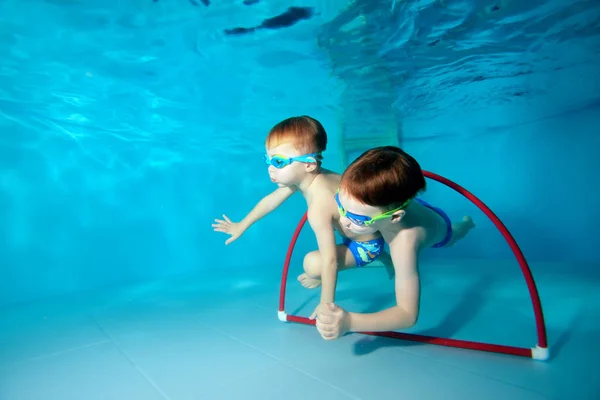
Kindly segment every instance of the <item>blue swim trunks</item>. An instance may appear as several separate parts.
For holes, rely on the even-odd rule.
[[[444,246],[451,240],[452,236],[452,224],[450,219],[446,213],[441,209],[433,206],[429,204],[423,200],[416,197],[414,200],[428,208],[439,214],[443,218],[446,223],[446,234],[444,238],[438,243],[432,246],[434,248],[439,248]]]
[[[354,241],[344,237],[343,240],[343,244],[350,250],[353,255],[358,268],[364,266],[375,260],[380,254],[384,247],[385,242],[383,238],[367,241]]]

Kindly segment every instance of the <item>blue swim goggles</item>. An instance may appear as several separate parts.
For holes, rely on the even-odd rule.
[[[309,163],[314,163],[323,158],[319,153],[312,153],[303,155],[296,157],[287,157],[280,155],[273,155],[273,157],[269,158],[268,154],[264,153],[265,162],[267,165],[271,165],[278,169],[281,169],[295,161]]]
[[[359,215],[346,211],[342,205],[339,199],[339,191],[337,191],[335,195],[335,199],[338,206],[338,210],[340,215],[347,218],[354,224],[360,226],[370,226],[375,222],[379,220],[391,217],[394,213],[407,207],[411,200],[411,198],[405,202],[399,207],[372,218],[368,216]]]

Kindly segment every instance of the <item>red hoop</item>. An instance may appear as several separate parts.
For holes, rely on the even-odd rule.
[[[506,354],[532,358],[542,360],[546,360],[549,356],[547,341],[546,330],[542,308],[536,285],[529,267],[521,250],[512,235],[501,221],[484,203],[466,189],[444,177],[427,171],[423,171],[424,176],[439,182],[453,189],[464,196],[484,212],[487,217],[493,222],[508,243],[520,266],[528,287],[534,310],[537,330],[538,344],[533,348],[526,348],[444,338],[397,332],[359,332],[365,334],[426,343],[451,347]],[[307,220],[307,214],[305,213],[297,226],[287,251],[282,277],[280,290],[279,313],[279,320],[311,325],[315,325],[315,321],[304,317],[285,314],[285,298],[287,277],[292,254],[299,235]]]

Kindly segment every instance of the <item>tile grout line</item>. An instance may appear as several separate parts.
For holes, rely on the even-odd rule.
[[[298,368],[271,354],[256,347],[247,343],[242,340],[215,329],[215,331],[256,351],[266,356],[271,358],[284,365],[304,375],[336,390],[343,394],[348,396],[353,399],[357,400],[361,400],[360,398],[353,395],[336,386]]]
[[[399,350],[408,354],[432,361],[433,361],[442,365],[456,369],[467,373],[499,382],[507,385],[512,386],[525,391],[537,394],[546,398],[551,398],[546,394],[538,391],[534,389],[528,388],[512,382],[507,381],[488,375],[481,373],[462,367],[453,364],[447,361],[439,360],[433,357],[420,354],[412,352],[409,350],[399,349]]]
[[[310,374],[298,368],[271,354],[266,351],[260,349],[234,336],[232,336],[218,329],[208,325],[196,319],[200,316],[195,316],[190,318],[206,328],[214,331],[228,338],[244,345],[268,357],[273,359],[278,362],[308,377],[326,385],[355,400],[362,400],[361,398],[351,394],[336,386]],[[253,303],[252,305],[257,308],[268,309],[268,307],[260,305]]]
[[[457,366],[445,361],[439,360],[432,357],[412,352],[409,350],[399,348],[398,350],[411,355],[433,361],[442,365],[456,369],[467,373],[515,387],[521,390],[539,395],[545,398],[551,399],[547,394],[538,391],[512,382],[507,381],[488,375],[476,372],[466,368]],[[356,399],[359,399],[352,395],[333,385],[319,379],[287,363],[273,355],[270,354],[247,343],[242,340],[230,335],[215,328],[204,324],[199,321],[197,322],[202,325],[219,333],[231,339],[243,344],[252,349],[272,358],[281,363],[301,373],[327,385],[339,391]],[[253,306],[266,309],[267,307],[253,303]]]
[[[7,364],[7,366],[15,365],[19,365],[33,361],[35,361],[47,358],[52,357],[66,353],[72,352],[91,347],[103,344],[110,342],[111,341],[107,339],[100,341],[91,343],[84,345],[77,346],[63,350],[51,353],[47,353],[39,356],[30,357],[22,360]]]
[[[332,384],[310,374],[294,366],[287,363],[279,358],[244,341],[228,334],[220,330],[213,327],[207,325],[199,321],[196,321],[201,325],[222,335],[230,339],[238,342],[268,357],[273,359],[290,368],[304,375],[336,390],[352,399],[357,400],[363,400],[359,397],[357,397]]]
[[[90,316],[98,328],[118,350],[131,364],[144,378],[165,400],[172,400],[160,387],[157,383],[153,381],[150,377],[116,342],[113,338],[101,325],[93,316]]]

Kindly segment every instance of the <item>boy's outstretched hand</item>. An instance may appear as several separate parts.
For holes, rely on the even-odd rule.
[[[239,238],[243,233],[245,229],[241,225],[240,223],[236,223],[231,221],[227,216],[223,214],[224,220],[216,219],[215,220],[216,223],[212,224],[215,232],[223,232],[232,236],[226,240],[225,244],[227,245]]]
[[[324,340],[333,340],[339,338],[349,331],[349,313],[342,308],[332,303],[318,304],[318,306],[310,317],[310,319],[316,319],[316,328]]]

